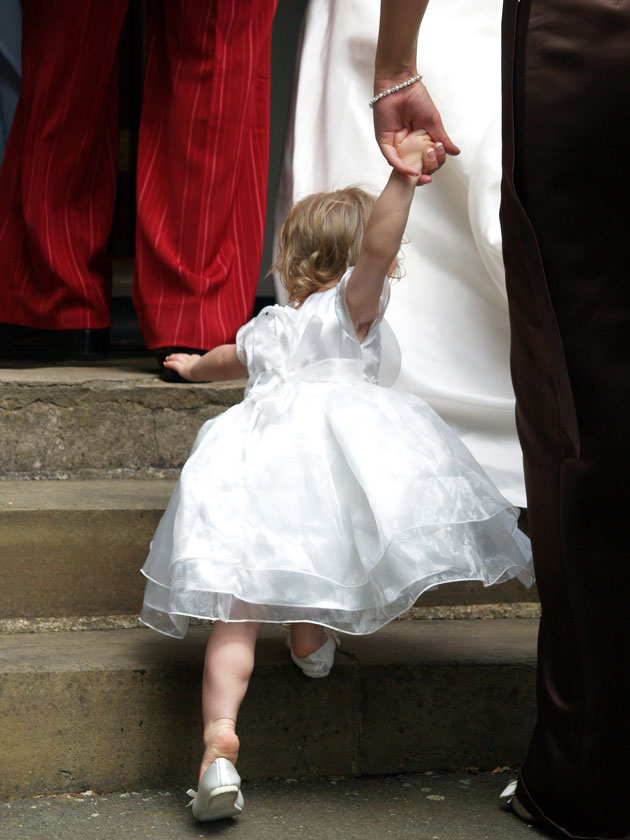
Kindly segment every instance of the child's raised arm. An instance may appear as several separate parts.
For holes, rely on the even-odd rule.
[[[219,346],[201,356],[194,354],[177,353],[167,356],[164,362],[164,366],[174,370],[185,379],[196,382],[211,381],[222,381],[241,378],[248,375],[247,367],[241,363],[237,355],[235,344]]]
[[[363,341],[378,313],[378,307],[385,277],[389,272],[399,250],[419,176],[404,175],[394,170],[376,203],[368,221],[357,262],[347,284],[346,303],[359,341]],[[404,161],[417,168],[421,174],[426,159],[432,160],[431,154],[435,155],[434,143],[426,132],[418,130],[407,135],[396,147],[399,155]]]

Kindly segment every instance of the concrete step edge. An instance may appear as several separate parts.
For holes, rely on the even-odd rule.
[[[521,760],[534,721],[536,620],[499,621],[394,622],[371,637],[343,637],[332,674],[325,680],[307,680],[291,662],[286,647],[286,629],[264,627],[250,688],[238,721],[242,745],[238,765],[244,778],[373,774],[513,766]],[[0,687],[5,714],[0,718],[1,761],[12,771],[0,773],[0,798],[92,790],[123,790],[191,783],[201,754],[200,683],[207,628],[194,627],[184,641],[171,640],[147,630],[19,635],[0,637]]]
[[[0,618],[6,619],[137,614],[141,607],[144,583],[140,570],[146,557],[150,541],[174,485],[174,479],[155,480],[125,479],[114,480],[22,481],[0,482],[0,553],[3,557],[3,586],[0,590]],[[418,603],[421,607],[536,602],[536,589],[527,590],[516,580],[485,589],[479,582],[456,583],[423,593]]]
[[[3,446],[0,452],[0,473],[16,475],[49,475],[74,471],[136,469],[174,469],[182,467],[202,423],[242,400],[244,380],[220,383],[166,383],[159,380],[156,361],[144,358],[137,360],[115,360],[101,365],[73,367],[30,368],[16,365],[0,370],[0,420],[3,430]]]
[[[21,634],[142,629],[144,627],[136,614],[122,615],[73,616],[55,617],[24,617],[0,619],[0,636]],[[441,606],[415,606],[395,619],[395,621],[486,620],[509,619],[539,619],[541,614],[540,603],[517,602],[515,603],[475,604]],[[190,627],[211,626],[212,622],[199,619],[190,618]]]

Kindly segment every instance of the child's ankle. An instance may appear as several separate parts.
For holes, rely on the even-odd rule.
[[[235,732],[235,721],[228,719],[218,719],[210,723],[204,731],[204,753],[200,770],[200,779],[211,764],[218,758],[225,758],[235,765],[237,761],[240,744],[239,739]]]
[[[204,732],[204,745],[206,753],[212,752],[216,753],[213,758],[222,757],[227,758],[234,763],[237,757],[239,746],[239,739],[235,732],[235,721],[227,718],[223,718],[211,722],[206,728]]]

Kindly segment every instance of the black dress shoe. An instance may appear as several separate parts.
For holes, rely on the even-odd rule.
[[[166,382],[177,382],[184,383],[189,381],[180,376],[175,370],[164,367],[164,362],[167,356],[176,353],[184,353],[189,354],[204,355],[207,351],[199,349],[176,346],[171,347],[166,347],[158,348],[154,350],[160,369],[160,378]]]
[[[0,324],[0,357],[4,360],[49,361],[93,361],[106,357],[109,351],[110,335],[110,328],[89,329],[48,330],[9,324]]]

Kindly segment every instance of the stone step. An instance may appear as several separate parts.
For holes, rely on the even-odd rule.
[[[172,480],[112,480],[86,481],[0,481],[0,551],[3,558],[3,585],[0,591],[0,618],[109,615],[135,613],[141,605],[144,582],[140,569],[146,557],[150,540],[174,485]]]
[[[3,559],[3,585],[0,589],[0,619],[15,618],[109,615],[125,615],[139,612],[145,581],[139,571],[144,562],[153,533],[174,485],[172,480],[111,479],[107,480],[80,480],[0,481],[0,552]],[[536,589],[527,590],[516,580],[497,586],[486,588],[477,583],[453,583],[425,593],[417,603],[424,606],[515,603],[536,601]]]
[[[0,451],[0,475],[26,477],[99,475],[104,472],[126,474],[148,470],[176,470],[184,464],[201,423],[242,399],[244,381],[217,383],[166,383],[159,380],[155,359],[114,359],[104,363],[90,363],[77,367],[62,365],[44,367],[15,363],[0,370],[0,426],[3,430]]]
[[[521,619],[489,621],[397,621],[370,637],[343,637],[330,678],[309,681],[289,660],[284,628],[270,626],[263,628],[254,675],[238,721],[241,744],[239,768],[244,780],[285,777],[315,778],[324,775],[369,775],[515,766],[521,761],[535,718],[535,661],[537,621]],[[200,759],[201,722],[199,704],[203,654],[208,629],[196,626],[183,641],[170,640],[146,629],[0,636],[0,744],[0,800],[62,792],[139,790],[143,788],[191,785]]]

